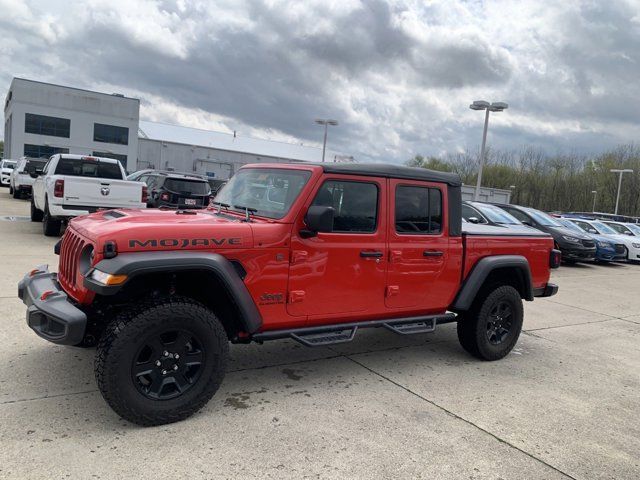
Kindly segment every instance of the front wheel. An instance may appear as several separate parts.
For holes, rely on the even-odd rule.
[[[199,303],[187,298],[170,297],[164,299],[145,302],[122,313],[108,326],[98,345],[95,366],[95,374],[98,386],[104,398],[114,411],[126,420],[145,426],[166,424],[186,419],[204,406],[218,389],[224,377],[228,358],[228,339],[224,329],[214,313]]]
[[[477,300],[469,311],[460,318],[457,325],[458,338],[463,348],[472,355],[483,360],[497,360],[506,356],[514,347],[519,337],[523,322],[523,309],[522,300],[518,291],[510,286],[500,286],[488,292],[486,296]]]

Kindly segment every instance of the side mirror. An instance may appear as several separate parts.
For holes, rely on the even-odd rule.
[[[478,224],[480,223],[480,219],[476,217],[469,217],[467,220],[469,223]]]
[[[314,236],[318,233],[329,233],[333,231],[334,216],[335,212],[334,207],[322,206],[310,206],[305,217],[305,222],[308,228],[300,232],[303,238],[309,238]]]

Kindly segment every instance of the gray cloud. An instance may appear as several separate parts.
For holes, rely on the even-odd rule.
[[[202,111],[216,114],[227,127],[268,132],[310,143],[319,140],[321,131],[312,122],[317,116],[338,118],[341,126],[331,129],[330,141],[334,149],[361,158],[399,162],[416,153],[437,154],[474,147],[479,143],[482,116],[467,109],[469,101],[481,98],[510,102],[510,110],[492,117],[490,142],[496,147],[516,148],[529,143],[550,150],[597,151],[616,143],[633,141],[640,96],[635,84],[640,73],[640,9],[634,2],[516,2],[490,1],[482,5],[454,0],[429,3],[405,0],[266,2],[258,0],[207,2],[160,1],[65,2],[0,0],[0,7],[7,14],[0,18],[0,32],[5,40],[0,52],[5,59],[0,81],[7,86],[14,75],[89,88],[105,86],[124,93],[133,92],[143,98],[142,116],[173,123],[178,115],[183,122],[201,124]]]

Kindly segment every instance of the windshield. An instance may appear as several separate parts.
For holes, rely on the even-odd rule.
[[[12,161],[3,161],[1,165],[2,168],[14,169],[16,164],[16,162]]]
[[[607,225],[601,222],[595,221],[591,222],[591,223],[600,233],[607,234],[619,234],[616,231]]]
[[[630,230],[636,235],[640,236],[640,226],[635,224],[627,224],[626,227]]]
[[[60,158],[55,171],[56,175],[88,177],[111,179],[121,179],[123,178],[119,163],[103,162],[97,160],[65,158]]]
[[[585,232],[578,226],[569,220],[567,219],[558,219],[557,221],[567,228],[574,231],[581,233]]]
[[[245,206],[255,210],[256,215],[277,219],[284,217],[288,212],[291,206],[310,177],[311,172],[299,170],[250,168],[240,170],[218,193],[214,201],[229,205],[233,210],[244,211]]]
[[[543,226],[562,226],[556,219],[545,213],[537,210],[531,209],[525,209],[526,212],[539,224]]]
[[[166,189],[174,192],[187,193],[201,195],[209,195],[210,193],[209,183],[202,180],[191,180],[176,178],[167,178],[164,185]]]
[[[504,210],[499,207],[492,205],[480,203],[473,202],[472,205],[479,210],[485,216],[491,221],[495,223],[501,224],[518,225],[523,224],[513,216]]]

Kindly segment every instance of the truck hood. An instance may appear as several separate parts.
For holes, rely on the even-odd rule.
[[[92,242],[98,252],[103,252],[104,242],[115,242],[118,253],[138,251],[169,250],[200,250],[246,248],[254,246],[251,225],[232,215],[218,215],[212,210],[188,211],[145,209],[118,209],[101,211],[88,215],[75,218],[70,221],[70,228]]]

